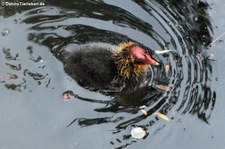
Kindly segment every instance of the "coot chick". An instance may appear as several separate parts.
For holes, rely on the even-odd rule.
[[[102,45],[85,46],[71,53],[67,54],[64,60],[64,66],[65,72],[69,74],[72,78],[76,80],[78,84],[90,90],[100,91],[108,93],[112,92],[131,91],[136,89],[143,85],[143,84],[149,76],[148,69],[148,65],[159,65],[156,61],[152,59],[148,51],[140,47],[137,43],[131,42],[124,42],[115,47],[109,47]]]

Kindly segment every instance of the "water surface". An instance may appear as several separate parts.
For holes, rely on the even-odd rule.
[[[58,2],[48,0],[43,7],[24,7],[6,6],[1,8],[1,22],[0,26],[1,36],[0,69],[1,107],[2,119],[0,125],[2,133],[0,147],[5,148],[50,148],[159,148],[210,148],[214,147],[219,148],[225,145],[221,142],[223,136],[219,128],[222,130],[223,115],[222,89],[224,85],[223,73],[219,71],[225,59],[219,53],[225,51],[221,49],[223,42],[209,46],[213,39],[213,33],[218,34],[223,31],[224,25],[217,28],[211,19],[220,20],[215,10],[218,4],[200,2],[196,1],[192,2],[156,1],[121,1],[117,0],[93,1],[78,1]],[[138,96],[132,97],[145,102],[129,102],[130,96],[121,97],[105,95],[100,93],[87,90],[81,87],[65,72],[58,53],[64,50],[71,51],[87,43],[102,43],[114,45],[127,41],[134,41],[140,44],[153,54],[155,50],[161,50],[172,49],[170,53],[152,56],[162,64],[152,68],[153,78],[149,83],[149,87],[154,87],[154,90],[147,90],[145,96]],[[147,129],[148,135],[143,139],[138,140],[131,137],[130,132],[133,126],[141,126]],[[68,102],[63,101],[62,93],[69,90],[82,97],[78,98],[72,96]],[[154,112],[160,112],[168,117],[171,121],[166,121],[156,116]],[[138,108],[144,104],[149,115],[145,116]],[[171,90],[164,90],[158,85],[168,86]],[[166,66],[170,66],[170,70],[166,72]]]

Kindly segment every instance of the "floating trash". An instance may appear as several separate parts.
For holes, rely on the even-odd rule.
[[[140,127],[134,127],[131,131],[131,136],[136,139],[140,139],[144,138],[147,134],[147,132],[144,128]]]
[[[71,97],[71,91],[66,91],[62,93],[63,101],[69,101]]]
[[[170,91],[172,88],[168,86],[162,85],[156,85],[157,88],[161,90],[168,91]]]
[[[140,110],[145,116],[148,115],[147,111],[143,109],[147,107],[144,105],[142,106],[139,107]]]
[[[165,71],[167,74],[170,70],[170,65],[168,63],[165,67]]]
[[[145,115],[148,115],[147,111],[146,111],[143,109],[139,110]]]
[[[154,114],[158,117],[163,119],[167,121],[170,121],[170,119],[165,115],[159,112],[155,112]]]
[[[153,52],[156,54],[163,54],[171,52],[173,50],[157,50]]]
[[[139,109],[143,109],[147,107],[144,105],[142,106],[140,106]]]

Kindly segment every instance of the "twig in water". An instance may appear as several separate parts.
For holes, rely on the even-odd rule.
[[[208,46],[209,48],[211,46],[222,37],[225,35],[225,32],[223,32],[223,33],[210,43]]]

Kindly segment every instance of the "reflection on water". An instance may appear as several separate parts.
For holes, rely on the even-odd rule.
[[[23,12],[21,20],[16,19],[19,23],[26,25],[27,40],[31,43],[40,46],[46,46],[59,61],[63,60],[62,52],[79,49],[79,45],[90,43],[104,43],[115,45],[125,41],[134,41],[141,44],[153,54],[153,50],[171,49],[172,52],[160,55],[153,55],[154,58],[160,61],[161,65],[152,69],[153,77],[153,81],[146,87],[138,90],[133,93],[108,95],[112,100],[107,100],[95,98],[89,98],[84,96],[80,96],[76,91],[76,87],[70,88],[72,96],[76,99],[84,101],[87,104],[93,104],[93,112],[96,116],[90,118],[89,113],[80,118],[76,116],[71,119],[70,127],[83,126],[89,126],[93,127],[97,125],[104,124],[108,125],[114,122],[117,125],[113,129],[113,134],[124,134],[125,130],[132,125],[140,124],[148,128],[154,127],[157,122],[162,120],[152,115],[158,111],[166,115],[172,119],[177,120],[174,111],[182,115],[187,113],[195,115],[204,122],[208,123],[216,101],[216,93],[211,86],[213,75],[213,62],[208,57],[206,48],[210,43],[212,38],[211,36],[212,29],[207,11],[208,7],[206,3],[195,1],[176,1],[172,0],[168,1],[161,0],[153,1],[148,0],[142,1],[135,0],[127,2],[109,1],[87,1],[68,1],[66,5],[58,2],[49,1],[48,6],[36,8]],[[46,70],[46,66],[42,64],[43,60],[42,55],[36,55],[33,47],[27,44],[26,57],[21,57],[20,51],[15,52],[9,47],[2,47],[1,59],[3,59],[4,69],[9,71],[1,74],[0,83],[8,89],[22,92],[24,90],[35,90],[33,83],[42,87],[51,87],[51,77]],[[147,115],[140,113],[139,106],[146,105]],[[163,90],[155,86],[162,85],[172,88],[169,90]],[[32,64],[26,65],[21,61],[32,62],[36,68],[30,68]],[[125,144],[121,144],[120,148],[124,148],[137,141],[131,142]],[[5,18],[10,16],[7,9],[2,11]],[[115,145],[119,141],[110,141],[111,145]],[[166,125],[160,127],[155,131],[160,131]],[[165,70],[167,66],[171,66],[167,73]],[[99,113],[105,113],[106,116],[98,116]],[[126,143],[129,138],[125,137]],[[63,67],[59,69],[63,72]]]

